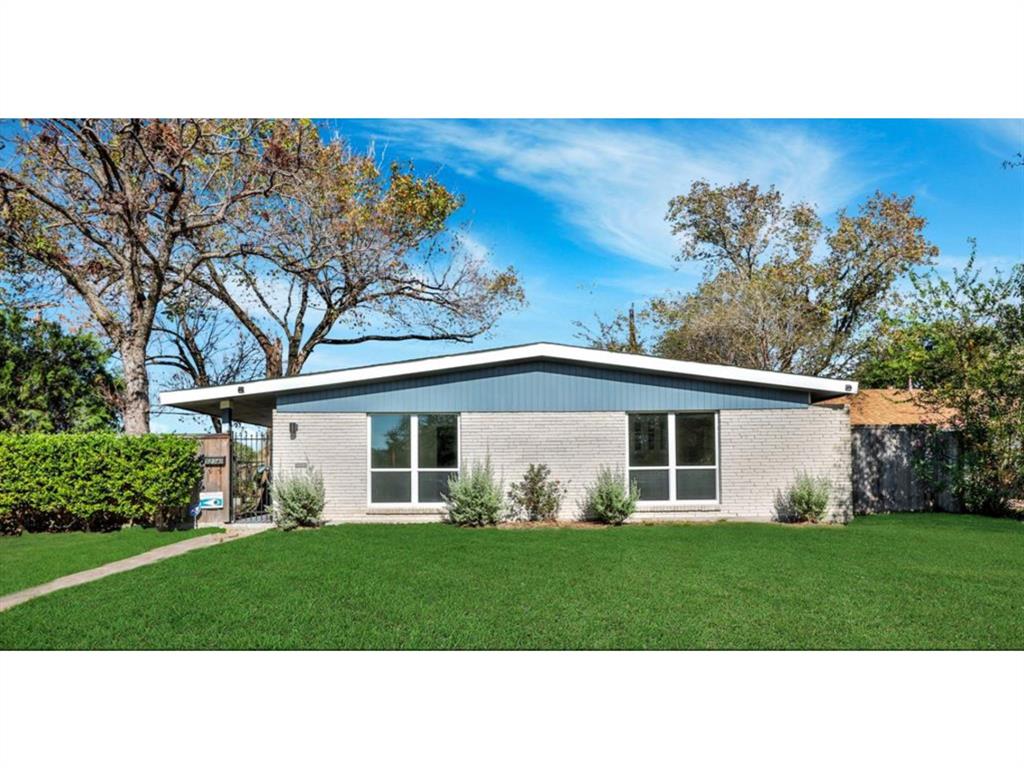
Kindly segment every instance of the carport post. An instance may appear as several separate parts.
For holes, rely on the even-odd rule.
[[[230,400],[223,400],[220,402],[222,430],[228,435],[226,493],[226,503],[228,522],[233,522],[233,436],[232,409]]]

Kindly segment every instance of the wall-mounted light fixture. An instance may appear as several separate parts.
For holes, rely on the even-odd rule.
[[[296,439],[298,426],[297,422],[289,422],[289,433],[292,440]]]

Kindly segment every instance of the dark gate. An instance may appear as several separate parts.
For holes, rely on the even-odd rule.
[[[231,516],[232,522],[271,522],[271,446],[270,435],[266,433],[249,433],[241,431],[233,431],[231,436],[232,454],[232,471],[231,488],[232,497]]]

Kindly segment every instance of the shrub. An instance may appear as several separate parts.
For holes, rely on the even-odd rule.
[[[599,472],[594,484],[587,488],[583,506],[585,517],[614,525],[620,525],[635,512],[636,503],[639,498],[639,489],[634,482],[627,488],[623,473],[603,467]]]
[[[531,462],[521,481],[512,484],[508,493],[512,512],[515,517],[533,521],[548,521],[556,519],[565,491],[559,481],[550,479],[550,468],[544,464],[533,465]]]
[[[503,487],[494,477],[489,457],[483,464],[476,462],[468,472],[464,471],[449,480],[448,492],[444,497],[448,520],[455,525],[472,527],[497,524],[501,519],[504,509]]]
[[[80,530],[111,530],[127,524],[171,525],[183,519],[202,477],[202,467],[198,461],[195,440],[181,436],[156,434],[129,436],[111,433],[0,434],[0,527],[4,532]]]
[[[801,473],[785,492],[777,493],[775,505],[778,519],[785,521],[797,521],[818,522],[823,519],[827,511],[831,494],[832,486],[828,478]]]
[[[321,471],[314,469],[308,469],[299,473],[288,476],[275,481],[272,487],[274,518],[276,525],[283,530],[291,530],[298,527],[315,527],[320,525],[325,501],[325,493]]]

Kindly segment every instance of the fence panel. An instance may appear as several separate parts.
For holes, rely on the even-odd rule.
[[[860,514],[902,511],[919,511],[935,509],[954,512],[959,507],[956,500],[948,490],[936,495],[919,476],[915,468],[915,459],[922,454],[927,436],[926,428],[919,426],[892,425],[888,426],[854,426],[852,435],[853,469],[853,500],[855,513]],[[954,433],[942,433],[945,455],[935,458],[934,470],[940,478],[945,479],[944,463],[956,458],[956,437]]]

